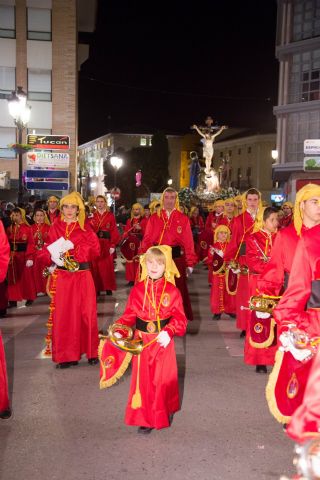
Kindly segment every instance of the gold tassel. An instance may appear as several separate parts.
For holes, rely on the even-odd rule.
[[[137,363],[138,361],[137,370],[136,389],[131,401],[131,406],[133,409],[137,409],[141,407],[142,405],[141,393],[140,391],[139,384],[140,364],[140,355],[138,355]]]

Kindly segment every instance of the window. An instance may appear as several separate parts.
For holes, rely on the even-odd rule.
[[[149,137],[149,146],[152,146],[152,137]]]
[[[147,145],[147,141],[146,137],[140,137],[140,146],[145,146]]]
[[[5,38],[15,38],[15,8],[12,6],[6,6],[0,5],[0,37]]]
[[[287,121],[286,159],[286,162],[302,162],[304,157],[304,140],[310,138],[318,138],[320,129],[320,113],[317,109],[316,111],[295,113],[288,114]]]
[[[319,0],[308,0],[303,2],[300,0],[293,0],[293,24],[292,37],[293,41],[300,41],[309,38],[315,37],[320,35],[320,5]]]
[[[50,135],[52,134],[52,130],[51,129],[33,128],[28,128],[27,130],[27,134],[30,135]]]
[[[13,92],[16,88],[15,68],[13,67],[6,67],[0,66],[0,99],[4,99]]]
[[[228,154],[230,158],[232,155],[232,150],[229,150]]]
[[[289,90],[288,103],[305,102],[320,99],[320,49],[309,52],[306,52],[293,55],[290,68],[289,85]]]
[[[0,127],[0,158],[16,158],[16,153],[12,150],[7,147],[9,146],[7,145],[16,143],[16,129],[14,128]]]
[[[30,100],[51,101],[51,70],[32,69],[28,69],[28,99]]]
[[[239,147],[238,151],[238,155],[241,155],[241,149]]]
[[[223,151],[220,151],[220,158],[223,158]]]
[[[249,154],[251,154],[251,147],[248,147],[247,152]]]
[[[47,9],[37,8],[28,8],[27,12],[27,38],[30,40],[44,40],[51,41],[52,36],[51,31],[51,10]]]

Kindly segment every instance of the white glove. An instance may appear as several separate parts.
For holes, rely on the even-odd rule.
[[[157,343],[158,343],[164,348],[166,348],[169,344],[171,340],[171,339],[167,331],[164,330],[160,332],[157,338]]]
[[[57,267],[56,263],[55,265],[52,265],[49,267],[48,268],[49,273],[52,274],[55,270]]]
[[[119,339],[123,337],[122,336],[120,332],[114,332],[113,336],[114,334],[114,338],[115,337]]]
[[[186,272],[186,276],[188,277],[192,274],[193,270],[193,267],[189,267],[191,266],[187,267]]]
[[[116,248],[111,247],[109,250],[110,255],[112,255],[114,253],[115,249]]]
[[[61,267],[64,266],[64,262],[63,261],[60,257],[54,256],[52,254],[51,258],[52,262],[54,262],[56,265]]]
[[[26,263],[26,267],[28,267],[28,268],[33,266],[33,260],[27,260]]]
[[[271,315],[270,313],[266,312],[264,312],[256,311],[256,317],[261,319],[265,319],[270,317]]]
[[[279,350],[285,352],[289,350],[290,339],[288,333],[289,332],[284,332],[279,336],[279,340],[281,344],[281,345],[279,348]]]
[[[224,254],[222,250],[218,249],[217,249],[213,247],[213,252],[216,252],[219,256],[223,258],[224,256]]]
[[[74,246],[73,242],[69,240],[65,240],[64,245],[63,243],[62,247],[63,248],[62,253],[68,252],[66,251],[70,250],[74,248]]]
[[[297,349],[293,344],[289,332],[284,332],[280,335],[279,339],[282,345],[278,349],[285,352],[290,351],[290,352],[295,359],[302,362],[312,355],[312,351],[306,348],[301,349]]]

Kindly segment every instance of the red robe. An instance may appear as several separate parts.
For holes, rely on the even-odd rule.
[[[235,314],[235,296],[229,295],[226,288],[225,277],[225,269],[221,273],[215,274],[212,273],[211,282],[212,286],[211,287],[210,299],[211,311],[214,314],[219,314],[225,312],[230,314]],[[213,247],[224,252],[228,243],[217,242],[213,244]],[[209,248],[208,257],[208,265],[211,266],[211,273],[212,271],[213,256]]]
[[[299,238],[293,225],[292,225],[279,231],[271,251],[271,258],[263,272],[258,279],[257,286],[259,292],[268,295],[280,295],[287,286],[289,276],[296,248]],[[304,227],[302,227],[302,233],[308,230]]]
[[[32,260],[32,255],[27,252],[28,245],[32,245],[32,234],[31,227],[23,223],[19,225],[14,224],[7,228],[7,233],[10,244],[11,252],[8,274],[8,295],[9,301],[34,300],[36,297],[36,290],[33,273],[33,267],[26,267],[26,262],[28,259]],[[18,249],[24,249],[24,251],[18,251]]]
[[[140,355],[139,382],[142,404],[140,408],[133,409],[131,405],[132,397],[136,390],[138,370],[138,357],[133,355],[132,364],[132,372],[130,389],[125,418],[125,424],[130,425],[150,427],[158,429],[169,427],[169,416],[180,409],[179,399],[178,376],[174,342],[172,339],[165,349],[156,342],[145,348]],[[149,279],[134,286],[130,294],[124,313],[116,323],[135,326],[137,317],[146,321],[156,321],[157,314],[154,307],[159,308],[159,319],[170,319],[169,323],[163,328],[171,338],[175,335],[182,336],[186,333],[187,320],[184,312],[181,295],[177,288],[162,278],[153,282]],[[158,333],[148,333],[135,330],[135,338],[141,337],[145,345],[157,337]],[[152,285],[155,299],[153,306],[148,299],[152,299]],[[147,287],[147,296],[144,292]]]
[[[189,220],[187,216],[176,210],[172,211],[169,219],[165,210],[161,210],[160,216],[156,213],[151,216],[148,221],[145,234],[142,243],[142,251],[145,252],[149,247],[161,244],[161,245],[178,246],[183,250],[183,254],[179,257],[173,258],[181,277],[176,279],[176,285],[179,289],[182,295],[186,315],[189,320],[193,320],[193,315],[186,280],[186,266],[193,267],[197,262],[197,258],[194,249],[192,234]]]
[[[279,222],[279,228],[281,229],[285,228],[289,226],[293,223],[293,214],[289,214],[289,215],[282,217]]]
[[[199,215],[195,216],[191,216],[189,219],[194,242],[194,248],[198,258],[199,259],[201,255],[200,254],[199,234],[201,234],[204,230],[204,222],[203,218]]]
[[[317,437],[319,436],[320,424],[320,351],[319,348],[310,371],[302,403],[295,411],[292,416],[286,432],[292,439],[299,443],[302,443],[311,439],[312,436]]]
[[[219,224],[219,225],[223,225],[227,226],[230,230],[231,233],[233,229],[234,220],[235,218],[234,216],[230,218],[225,215],[223,215],[223,216]]]
[[[50,224],[53,224],[57,217],[58,218],[60,215],[60,210],[58,209],[56,209],[53,211],[48,210],[47,214]]]
[[[240,265],[245,265],[246,261],[245,250],[246,241],[248,237],[252,232],[254,224],[254,220],[248,211],[246,211],[234,218],[231,240],[228,245],[226,250],[225,257],[226,263],[234,259],[240,263]],[[249,277],[247,274],[240,274],[238,287],[236,297],[236,316],[237,314],[236,325],[239,330],[246,330],[247,321],[251,313],[246,310],[242,310],[241,307],[248,306],[249,296],[250,298]],[[241,245],[243,246],[241,250]]]
[[[213,230],[214,231],[217,226],[220,225],[221,222],[223,217],[223,213],[219,214],[216,214],[216,212],[210,212],[206,218],[205,229],[211,231]]]
[[[8,382],[7,379],[6,362],[5,355],[2,338],[1,331],[0,332],[0,413],[3,412],[9,408]],[[0,220],[0,287],[3,282],[6,276],[9,261],[10,251],[10,247],[4,229],[2,222]]]
[[[90,358],[97,357],[98,338],[96,294],[90,269],[73,272],[57,268],[51,278],[51,283],[55,277],[56,284],[56,292],[54,296],[53,324],[52,335],[52,358],[54,362],[60,363],[65,362],[78,361],[84,353]],[[77,262],[90,262],[99,255],[100,249],[98,237],[92,230],[89,223],[85,223],[85,230],[82,230],[77,222],[69,224],[58,218],[51,227],[46,242],[48,246],[61,237],[66,238],[66,226],[71,233],[69,237],[75,247],[69,252]],[[46,266],[51,264],[50,254],[45,247],[40,254],[46,259]]]
[[[43,277],[43,271],[46,265],[43,259],[40,254],[44,244],[46,242],[50,226],[44,223],[42,224],[34,224],[31,226],[32,236],[32,243],[29,244],[27,250],[27,254],[31,256],[34,262],[34,264],[32,268],[36,290],[37,293],[46,293],[47,278]]]
[[[96,211],[90,221],[91,225],[98,236],[99,236],[98,232],[109,232],[111,238],[99,238],[100,248],[101,253],[99,257],[94,259],[91,265],[92,273],[95,285],[96,291],[116,290],[116,282],[113,261],[113,256],[109,252],[110,248],[116,248],[116,246],[119,242],[120,238],[119,232],[118,232],[114,215],[109,210],[101,214],[97,211]]]
[[[258,278],[262,275],[268,263],[264,261],[261,251],[269,258],[270,258],[272,248],[277,234],[275,233],[268,235],[267,233],[260,230],[248,236],[246,244],[246,263],[249,268],[250,274],[250,296],[258,295],[256,290]],[[247,333],[245,340],[244,355],[244,362],[250,365],[273,365],[274,363],[277,346],[276,342],[269,347],[263,348],[255,348],[249,343],[250,320],[251,312],[249,312],[246,329]]]
[[[310,303],[310,296],[312,292],[312,282],[320,279],[320,253],[319,249],[320,241],[320,224],[305,231],[299,241],[296,250],[292,266],[288,287],[274,311],[274,317],[279,326],[280,333],[288,328],[288,324],[295,324],[300,329],[307,332],[311,338],[320,335],[320,301]],[[317,297],[317,290],[313,296]],[[315,288],[318,282],[315,282]],[[315,303],[319,305],[315,307]]]
[[[128,234],[137,236],[141,242],[144,235],[147,223],[147,219],[143,217],[133,217],[132,219],[128,219],[125,226],[124,230],[123,239],[127,237]],[[137,272],[139,265],[139,258],[137,258],[132,261],[126,263],[126,271],[125,275],[128,282],[135,281],[137,277]],[[134,225],[140,225],[141,229],[136,229]]]

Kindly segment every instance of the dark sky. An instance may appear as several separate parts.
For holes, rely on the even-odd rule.
[[[126,0],[99,0],[98,5],[97,27],[91,42],[90,57],[82,66],[79,77],[79,143],[83,143],[109,132],[128,132],[147,133],[159,129],[169,133],[188,133],[193,123],[203,123],[206,116],[211,115],[220,124],[226,124],[230,127],[247,127],[266,132],[276,128],[272,112],[277,96],[278,64],[275,57],[276,1],[272,0],[201,0],[189,2],[177,0],[153,2]]]

